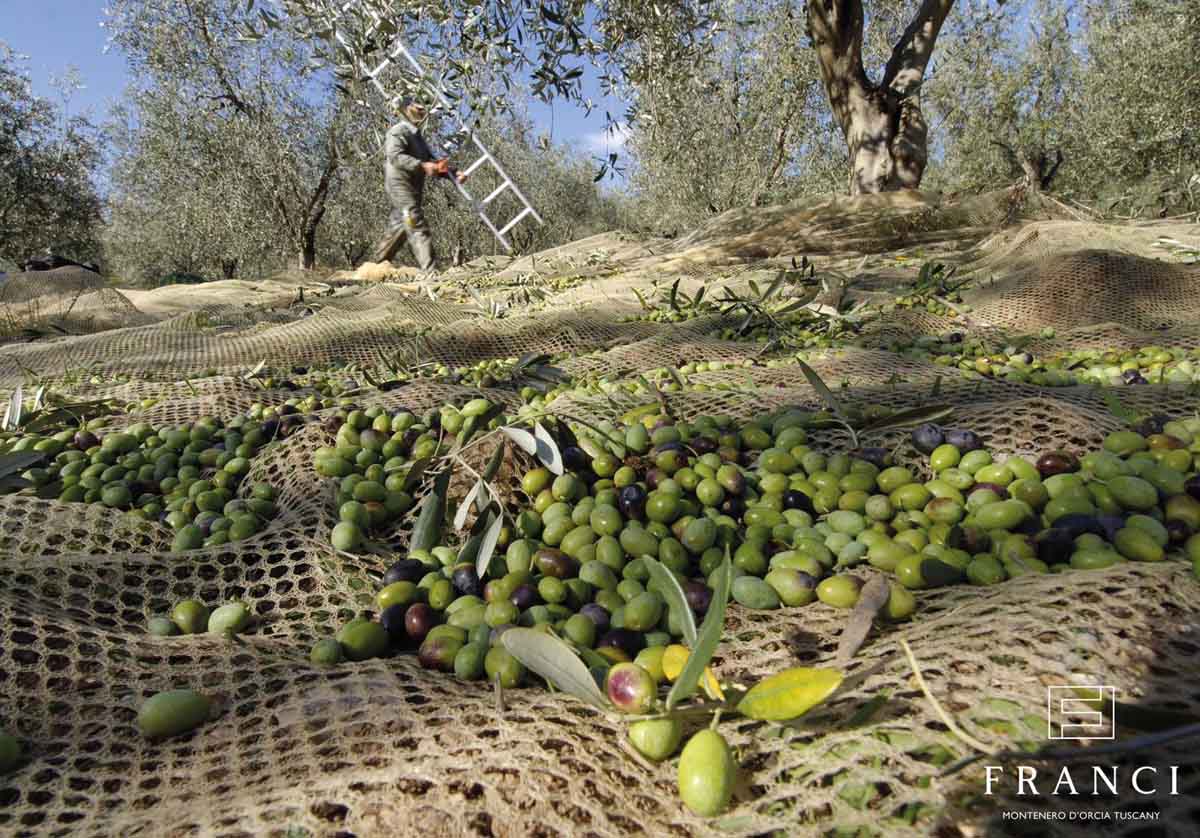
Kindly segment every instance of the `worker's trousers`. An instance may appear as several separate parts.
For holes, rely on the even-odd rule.
[[[375,249],[372,261],[381,262],[390,260],[403,240],[407,238],[409,247],[422,271],[433,269],[434,257],[430,232],[421,208],[421,191],[414,192],[410,189],[395,185],[389,185],[388,192],[393,208],[386,233]]]

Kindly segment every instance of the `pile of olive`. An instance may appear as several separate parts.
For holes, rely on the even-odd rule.
[[[499,414],[485,420],[485,414],[495,413],[493,404],[484,399],[473,399],[459,408],[449,404],[420,418],[407,410],[391,414],[377,406],[361,409],[340,410],[329,418],[327,427],[334,433],[334,445],[318,448],[314,454],[314,469],[319,476],[338,479],[337,500],[339,522],[332,529],[331,542],[336,549],[348,552],[359,551],[370,536],[379,534],[398,523],[414,504],[411,482],[413,465],[419,461],[428,461],[446,452],[455,437],[464,441],[479,430],[498,427],[502,419]]]
[[[45,437],[34,434],[19,437],[7,450],[42,452],[48,463],[30,468],[22,474],[39,497],[56,498],[63,502],[96,503],[125,511],[129,516],[168,524],[176,533],[173,550],[181,551],[242,540],[258,532],[276,513],[274,488],[266,484],[257,484],[239,498],[237,492],[258,452],[282,432],[278,418],[260,422],[240,416],[226,424],[219,419],[203,418],[191,424],[157,429],[141,422],[119,432],[63,431]]]
[[[1103,568],[1125,561],[1160,561],[1174,552],[1200,558],[1200,481],[1195,475],[1200,445],[1200,420],[1159,420],[1107,437],[1103,450],[1081,457],[1053,451],[1032,462],[1015,456],[996,462],[975,433],[926,425],[913,432],[912,444],[928,456],[929,478],[892,462],[882,448],[827,455],[809,447],[805,426],[813,414],[786,411],[739,426],[727,418],[702,417],[690,423],[672,422],[660,415],[644,416],[623,429],[624,460],[598,446],[563,448],[564,474],[537,467],[523,476],[528,505],[515,511],[483,579],[459,551],[444,545],[416,550],[387,570],[377,601],[379,620],[357,619],[314,650],[314,660],[361,659],[415,649],[422,665],[470,679],[486,677],[510,686],[521,682],[525,670],[497,641],[511,625],[544,627],[568,640],[601,675],[613,664],[635,662],[657,683],[663,657],[682,633],[645,561],[654,557],[676,576],[694,613],[704,615],[713,594],[712,576],[728,550],[733,564],[732,599],[752,610],[802,606],[818,601],[840,609],[855,606],[864,577],[853,569],[863,564],[893,577],[884,617],[904,620],[917,606],[911,590],[963,583],[989,585],[1024,574]]]

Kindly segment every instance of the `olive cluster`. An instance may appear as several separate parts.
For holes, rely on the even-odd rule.
[[[357,552],[372,534],[378,534],[398,523],[414,504],[410,479],[414,463],[428,460],[443,454],[455,437],[464,442],[478,430],[498,427],[503,418],[488,399],[474,399],[459,407],[448,404],[419,418],[408,410],[391,414],[377,406],[359,409],[352,406],[341,408],[326,419],[327,427],[335,434],[334,445],[319,447],[314,454],[314,470],[322,477],[339,479],[337,498],[339,522],[332,528],[331,541],[335,548],[348,552]]]
[[[281,434],[279,419],[260,421],[238,416],[227,424],[215,418],[201,418],[190,424],[156,429],[146,423],[137,423],[118,433],[99,430],[64,430],[50,435],[28,434],[9,440],[9,452],[31,451],[43,454],[49,463],[28,468],[22,476],[39,496],[75,503],[95,503],[125,511],[130,517],[165,523],[175,531],[174,551],[183,551],[241,540],[253,535],[276,514],[275,491],[269,484],[256,484],[240,498],[236,495],[258,451]]]

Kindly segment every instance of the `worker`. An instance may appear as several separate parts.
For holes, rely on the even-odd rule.
[[[466,178],[450,168],[446,159],[436,160],[420,130],[428,115],[426,105],[409,98],[402,103],[401,111],[403,118],[388,130],[385,145],[385,187],[393,207],[386,235],[376,247],[373,257],[374,262],[389,261],[403,238],[407,238],[410,249],[425,277],[433,275],[434,256],[430,232],[422,211],[422,201],[426,177],[454,177],[460,184]]]

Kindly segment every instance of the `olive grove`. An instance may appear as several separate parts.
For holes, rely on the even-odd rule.
[[[101,202],[93,177],[102,158],[94,129],[83,116],[68,117],[63,106],[33,93],[26,63],[7,45],[0,41],[0,268],[17,266],[30,257],[49,251],[78,260],[95,258],[99,254],[98,242]]]

